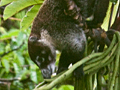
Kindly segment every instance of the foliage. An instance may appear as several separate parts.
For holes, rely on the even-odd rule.
[[[111,11],[111,7],[113,3],[116,3],[114,5],[112,17],[111,26],[113,24],[115,19],[116,15],[118,9],[119,3],[120,0],[118,0],[118,2],[113,2],[116,0],[112,1],[112,0],[111,1],[109,4],[109,5],[108,9],[107,14],[102,25],[101,26],[103,29],[107,31],[108,30],[109,20]]]
[[[4,9],[1,9],[3,8],[5,7],[5,10],[0,22],[1,23],[0,28],[0,82],[1,82],[0,86],[1,90],[8,90],[6,89],[15,90],[20,90],[27,89],[32,90],[35,86],[38,83],[42,81],[43,81],[43,76],[42,78],[41,72],[37,66],[30,60],[27,49],[27,40],[30,32],[30,28],[29,27],[34,19],[38,11],[40,6],[43,1],[37,0],[22,0],[24,1],[18,0],[2,0],[0,3],[1,8],[0,8],[0,14],[2,14]],[[19,29],[19,25],[21,25],[21,30]],[[7,21],[3,21],[3,17],[4,19]],[[7,85],[11,84],[10,87]],[[6,7],[4,5],[5,5],[8,4]],[[9,27],[10,26],[9,30],[7,27]],[[12,17],[10,16],[15,15]],[[17,25],[17,29],[16,27]],[[29,8],[26,8],[27,7]]]
[[[3,30],[3,31],[0,37],[0,57],[1,55],[0,60],[0,78],[5,78],[9,80],[10,79],[16,79],[15,81],[11,82],[12,84],[11,86],[12,90],[17,89],[15,88],[22,90],[26,88],[28,88],[32,90],[35,84],[42,81],[43,80],[41,74],[41,72],[40,72],[38,67],[30,60],[27,50],[27,41],[28,35],[30,31],[30,29],[27,30],[23,32],[18,29],[10,29],[8,32],[5,28],[1,27],[0,30],[0,32],[2,28]],[[12,51],[12,50],[16,49],[19,48],[18,50]],[[22,45],[22,46],[20,49],[19,47]],[[25,86],[26,84],[27,86],[27,87]],[[24,45],[23,43],[24,41]],[[10,52],[11,51],[13,52]]]
[[[42,3],[44,1],[40,0],[21,0],[23,1],[19,0],[11,0],[11,2],[8,0],[3,0],[0,2],[0,6],[2,6],[6,4],[8,4],[5,9],[4,11],[4,15],[3,16],[4,20],[5,20],[14,15],[20,11],[28,7],[29,7],[29,9],[26,14],[27,15],[24,15],[22,20],[20,24],[22,26],[20,26],[22,30],[24,30],[28,28],[34,19],[34,18],[36,15],[39,9],[38,9]],[[34,7],[31,7],[32,6]]]
[[[116,4],[118,0],[109,0],[112,2],[115,4]]]

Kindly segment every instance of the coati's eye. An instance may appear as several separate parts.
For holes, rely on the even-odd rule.
[[[40,63],[44,63],[45,62],[45,58],[43,57],[37,56],[36,59],[37,64],[39,62]]]
[[[38,38],[36,37],[38,36],[30,36],[29,39],[30,42],[36,42]]]

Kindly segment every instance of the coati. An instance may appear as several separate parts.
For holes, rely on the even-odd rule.
[[[82,23],[87,22],[88,26],[90,27],[94,27],[94,23],[93,25],[91,22],[95,23],[94,22],[98,20],[95,24],[97,23],[98,24],[101,17],[98,15],[99,19],[96,17],[98,13],[99,14],[105,14],[107,10],[105,8],[102,13],[101,4],[106,4],[106,3],[101,3],[105,1],[107,2],[107,3],[106,8],[108,6],[109,0],[45,0],[38,13],[38,14],[34,20],[32,27],[32,30],[28,40],[28,51],[31,58],[38,66],[40,68],[44,78],[50,78],[52,73],[54,72],[55,66],[56,49],[61,51],[61,54],[59,62],[57,74],[63,71],[64,70],[68,69],[69,64],[73,64],[83,58],[83,54],[85,49],[86,41],[86,37],[84,33],[83,29],[80,25],[79,27],[79,23]],[[74,71],[74,73],[75,77],[79,78],[79,77],[83,76],[84,72],[83,71],[83,65],[82,65]],[[89,22],[85,21],[87,17],[91,16],[93,13],[95,17],[94,17],[93,21]],[[102,15],[102,22],[105,16],[106,15]],[[97,9],[94,7],[99,6]],[[99,13],[98,12],[99,9],[101,9]],[[78,15],[78,18],[75,17]],[[79,22],[77,21],[78,19],[79,21]],[[72,6],[71,8],[69,7]],[[71,3],[72,1],[72,5]],[[74,6],[73,4],[74,2]]]
[[[31,58],[38,66],[41,70],[42,74],[44,78],[50,78],[52,73],[54,72],[55,67],[56,49],[60,50],[61,52],[61,54],[59,62],[57,74],[63,71],[64,70],[68,69],[69,64],[73,64],[80,60],[82,57],[83,59],[83,54],[85,49],[86,39],[86,37],[82,28],[77,25],[75,20],[69,16],[68,16],[64,13],[64,9],[65,9],[67,5],[64,2],[64,0],[45,0],[38,13],[38,14],[34,20],[32,27],[32,30],[28,40],[28,51]],[[82,66],[77,69],[76,70],[74,74],[78,77],[83,75],[83,66]]]

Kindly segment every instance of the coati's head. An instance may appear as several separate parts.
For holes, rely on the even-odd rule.
[[[50,78],[53,72],[54,72],[55,66],[55,58],[56,56],[54,51],[52,47],[50,47],[49,43],[44,39],[38,39],[40,38],[36,35],[30,35],[28,41],[28,50],[30,57],[34,62],[34,63],[38,64],[37,65],[41,70],[42,74],[44,78]]]

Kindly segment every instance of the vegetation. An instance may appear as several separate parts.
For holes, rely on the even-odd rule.
[[[36,2],[33,0],[2,0],[0,3],[0,18],[1,16],[0,22],[1,26],[0,24],[0,89],[3,90],[33,90],[33,89],[38,83],[43,81],[43,78],[39,69],[30,59],[28,54],[27,47],[27,42],[28,38],[31,28],[30,26],[39,9],[40,6],[43,1],[37,0],[36,1]],[[3,19],[4,17],[4,21]],[[20,25],[20,29],[19,27]]]
[[[115,32],[114,38],[109,48],[105,48],[104,52],[100,53],[94,53],[90,55],[88,55],[92,52],[93,48],[88,48],[93,46],[93,42],[92,41],[88,43],[88,47],[86,56],[84,59],[77,63],[71,68],[67,71],[62,74],[52,78],[52,79],[48,80],[44,80],[38,67],[30,60],[27,49],[27,42],[29,34],[31,29],[31,25],[40,7],[43,2],[43,0],[1,0],[0,3],[0,90],[33,90],[35,87],[35,90],[40,90],[53,88],[52,90],[73,90],[74,88],[73,86],[69,85],[63,85],[58,89],[54,88],[53,87],[59,83],[63,82],[64,81],[69,81],[68,79],[72,77],[72,73],[74,70],[76,68],[82,64],[85,63],[84,72],[85,70],[85,77],[87,77],[79,82],[85,82],[81,84],[82,89],[80,90],[84,90],[86,84],[88,90],[96,90],[101,90],[104,88],[109,88],[109,90],[118,90],[120,81],[120,77],[118,77],[118,73],[120,73],[119,67],[120,63],[120,58],[119,60],[120,54],[119,48],[120,44],[120,36],[118,32]],[[109,17],[110,9],[109,9],[107,17],[106,17],[102,26],[106,31],[107,29],[105,28],[109,26],[105,24],[107,23],[108,25]],[[114,11],[113,18],[113,22],[116,15],[116,11],[118,6],[119,0],[118,1],[116,5]],[[57,55],[57,59],[56,66],[57,64],[60,53],[58,54]],[[110,0],[114,3],[115,3],[117,2],[117,0]],[[45,85],[45,87],[39,87],[43,85]],[[38,85],[37,87],[35,86]]]

